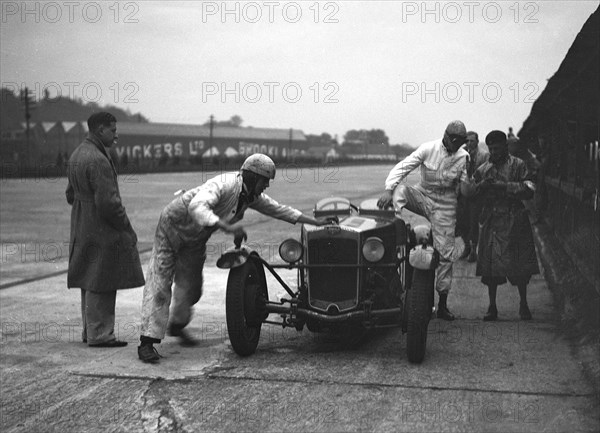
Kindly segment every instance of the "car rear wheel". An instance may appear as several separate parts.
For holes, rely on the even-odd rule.
[[[239,356],[247,356],[254,353],[259,341],[262,322],[268,315],[266,309],[267,293],[266,282],[262,265],[257,261],[249,259],[245,264],[230,270],[227,284],[226,299],[226,316],[229,339],[234,350]]]
[[[407,356],[410,363],[421,363],[424,359],[426,346],[428,325],[431,317],[433,302],[434,278],[435,270],[425,270],[413,269],[413,277],[411,287],[406,293],[407,335]]]

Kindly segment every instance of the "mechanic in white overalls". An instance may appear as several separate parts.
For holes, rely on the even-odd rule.
[[[202,296],[203,268],[206,257],[206,242],[218,228],[234,235],[234,243],[239,244],[247,235],[240,221],[248,207],[270,216],[295,224],[297,222],[315,225],[324,225],[328,223],[326,219],[315,219],[296,209],[278,203],[263,192],[275,176],[275,164],[267,155],[255,154],[246,159],[239,172],[224,173],[209,180],[204,184],[186,192],[167,205],[161,213],[155,235],[153,249],[148,268],[143,296],[141,334],[138,355],[143,362],[156,362],[161,358],[152,344],[161,342],[168,328],[169,335],[178,336],[184,345],[194,345],[195,341],[184,329],[191,319],[192,308]],[[169,314],[172,294],[173,305]],[[173,293],[170,287],[174,281]]]
[[[458,259],[464,251],[464,242],[455,236],[457,201],[459,186],[467,180],[467,164],[468,152],[460,147],[467,141],[465,125],[460,121],[453,121],[446,128],[443,138],[422,144],[410,155],[396,165],[390,172],[385,182],[385,190],[377,203],[381,209],[393,204],[397,215],[405,208],[428,219],[432,229],[434,248],[440,253],[440,260],[436,272],[436,289],[439,295],[437,317],[447,320],[454,320],[454,316],[447,307],[447,299],[452,280],[452,263]],[[401,183],[409,173],[418,167],[422,168],[420,182],[413,186]]]

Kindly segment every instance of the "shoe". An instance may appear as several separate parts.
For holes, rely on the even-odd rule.
[[[456,317],[451,313],[447,307],[448,306],[443,306],[438,304],[437,317],[448,321],[453,321]]]
[[[532,319],[532,315],[529,309],[527,304],[525,304],[520,306],[519,311],[520,318],[523,320],[530,320]]]
[[[157,351],[152,344],[144,344],[137,347],[138,352],[138,356],[141,361],[147,363],[154,363],[158,362],[161,357],[162,357]]]
[[[186,331],[182,327],[171,325],[169,328],[169,335],[178,337],[182,346],[189,347],[193,347],[199,344],[198,340],[194,338]]]
[[[497,320],[498,314],[497,307],[493,306],[495,307],[490,306],[488,309],[487,313],[484,315],[483,320],[486,321],[493,321]]]
[[[89,347],[104,347],[108,348],[123,347],[127,345],[128,343],[124,341],[116,340],[117,339],[113,340],[112,340],[105,342],[94,344],[89,344]]]

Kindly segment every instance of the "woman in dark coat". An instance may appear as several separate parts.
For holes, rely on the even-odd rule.
[[[80,288],[83,326],[82,340],[92,347],[119,347],[128,344],[115,339],[114,328],[116,290],[144,286],[144,278],[136,245],[137,239],[121,201],[115,168],[107,150],[117,140],[116,119],[111,113],[102,112],[93,114],[88,120],[89,133],[85,141],[76,148],[68,162],[68,184],[66,192],[67,202],[72,205],[68,279],[68,288]]]
[[[482,282],[488,286],[490,305],[484,321],[497,320],[498,313],[496,303],[497,286],[505,283],[507,279],[518,288],[520,296],[520,307],[519,312],[521,319],[528,320],[532,318],[527,302],[527,285],[531,276],[539,272],[532,232],[527,212],[522,202],[533,197],[535,189],[534,174],[528,171],[525,162],[508,154],[507,137],[502,131],[492,131],[487,135],[486,140],[490,153],[489,161],[480,166],[474,174],[475,186],[475,193],[482,205],[479,223],[480,228],[476,274],[482,277]]]

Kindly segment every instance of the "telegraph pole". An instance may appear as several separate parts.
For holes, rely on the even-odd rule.
[[[212,151],[213,133],[214,121],[214,117],[211,113],[209,120],[209,143],[208,143],[210,151],[210,156],[212,156]]]
[[[291,156],[292,142],[292,138],[293,130],[291,127],[289,130],[288,153],[288,160],[292,160]]]
[[[26,146],[25,152],[27,164],[29,164],[30,154],[30,126],[31,110],[34,109],[35,102],[31,100],[32,96],[29,89],[26,86],[21,92],[21,100],[23,101],[25,108],[25,116],[26,128],[25,132],[26,138],[25,146]]]

